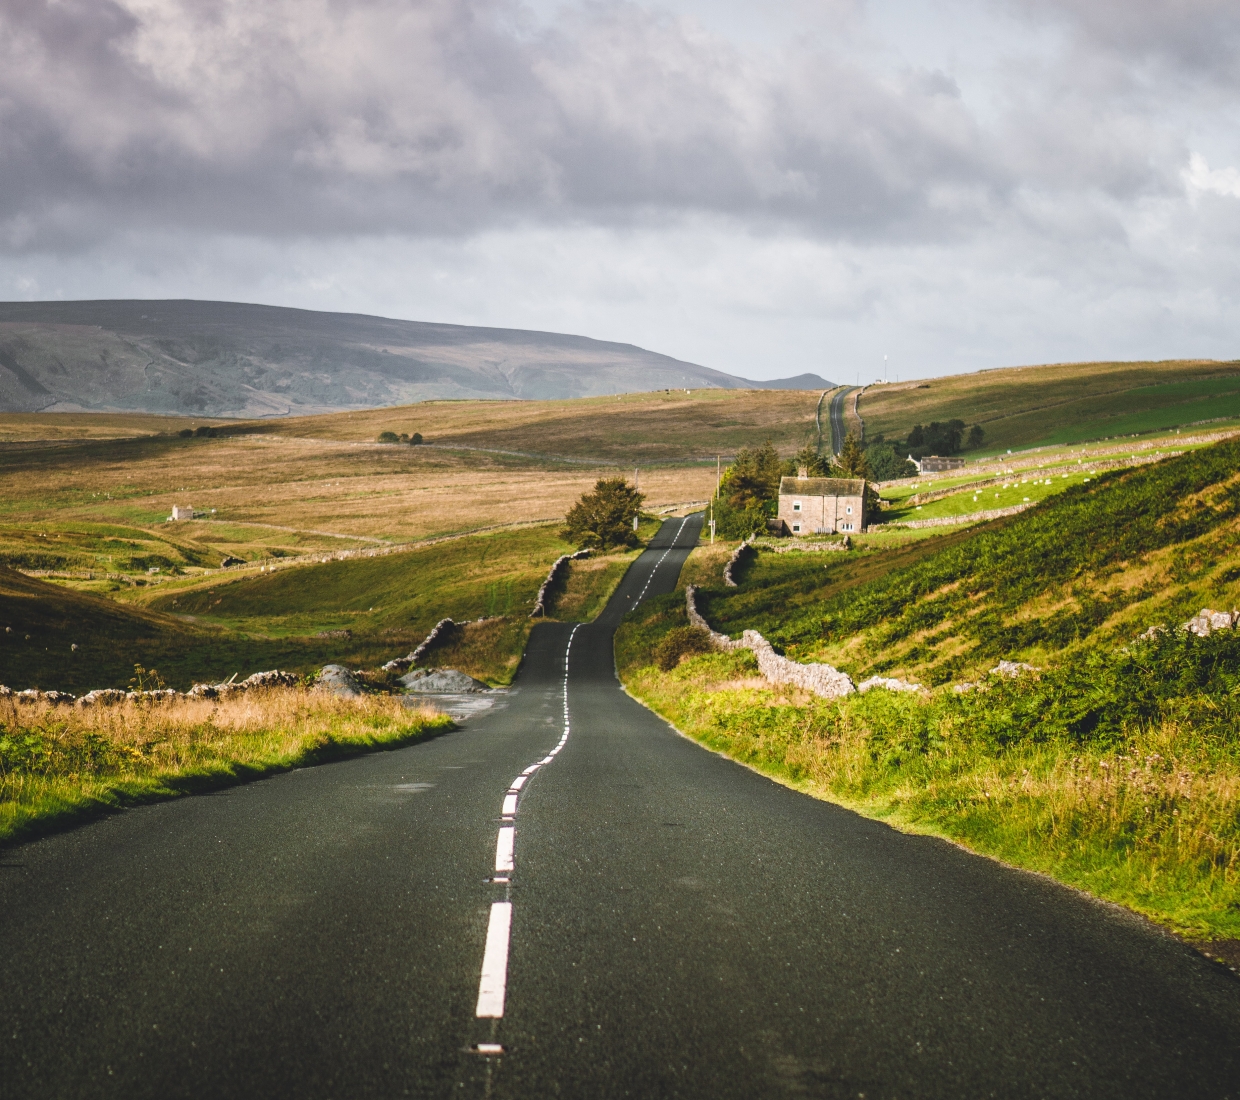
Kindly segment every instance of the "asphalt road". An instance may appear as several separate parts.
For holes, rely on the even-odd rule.
[[[700,521],[669,521],[596,624],[537,627],[517,687],[497,708],[426,744],[291,773],[225,792],[143,808],[0,854],[0,1096],[5,1097],[893,1097],[1240,1097],[1240,982],[1131,915],[935,840],[909,836],[781,787],[684,739],[624,694],[614,678],[611,632],[641,594],[670,590]],[[501,831],[514,829],[511,872]]]
[[[857,387],[841,388],[829,401],[829,419],[832,441],[832,454],[840,454],[847,434],[845,421],[846,407],[845,402],[855,391]]]

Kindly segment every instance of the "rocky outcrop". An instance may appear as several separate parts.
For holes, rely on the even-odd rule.
[[[1000,660],[998,664],[989,670],[988,676],[996,676],[1007,679],[1014,679],[1027,674],[1041,671],[1028,663]],[[964,681],[953,685],[952,690],[959,694],[965,693],[984,686],[984,681]]]
[[[316,690],[327,691],[341,697],[350,698],[360,697],[363,693],[361,682],[353,672],[343,666],[336,664],[330,664],[323,667],[320,672],[316,684]]]
[[[917,692],[925,690],[923,686],[895,678],[887,678],[879,676],[874,676],[857,685],[857,693],[865,693],[875,688],[881,688],[898,692]]]
[[[1218,630],[1230,630],[1235,628],[1240,619],[1240,612],[1234,611],[1219,611],[1203,608],[1197,615],[1182,625],[1181,629],[1201,637],[1206,637]]]
[[[483,692],[489,690],[487,685],[455,669],[436,669],[430,670],[420,669],[409,673],[401,678],[400,682],[410,691],[416,693],[431,693],[454,694]]]
[[[756,553],[756,549],[753,547],[751,539],[745,539],[733,552],[723,571],[723,584],[728,587],[739,587],[734,575],[735,569],[750,556]]]
[[[544,616],[547,612],[547,606],[551,593],[555,586],[562,578],[564,572],[571,561],[588,557],[592,551],[588,549],[583,549],[569,555],[563,555],[554,562],[547,576],[539,590],[530,617],[534,618]]]

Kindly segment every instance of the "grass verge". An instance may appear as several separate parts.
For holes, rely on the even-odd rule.
[[[401,698],[375,695],[352,700],[299,689],[272,689],[217,700],[181,699],[151,704],[127,702],[108,707],[74,708],[7,701],[0,705],[0,844],[26,838],[129,806],[250,781],[272,773],[371,750],[395,748],[454,728],[446,715],[404,708]]]
[[[1066,698],[1072,693],[1054,678],[1001,683],[963,697],[945,688],[923,697],[878,691],[833,702],[766,683],[748,652],[687,657],[668,673],[654,667],[649,656],[665,633],[685,622],[681,595],[653,600],[627,619],[617,636],[617,665],[627,690],[690,737],[783,782],[908,831],[934,834],[1136,910],[1191,939],[1240,940],[1240,757],[1226,700],[1233,694],[1231,679],[1196,694],[1187,688],[1175,700],[1098,737],[1030,719],[1026,736],[1015,708],[1022,697],[1039,708],[1038,691]],[[1201,650],[1208,662],[1218,655]]]

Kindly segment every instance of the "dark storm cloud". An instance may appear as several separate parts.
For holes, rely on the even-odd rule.
[[[620,3],[589,6],[545,29],[516,6],[492,0],[247,3],[5,0],[0,6],[0,223],[10,248],[64,248],[129,224],[277,236],[369,232],[464,232],[517,221],[623,223],[697,211],[780,221],[819,234],[851,238],[934,237],[974,223],[1013,186],[1012,176],[974,123],[951,80],[931,72],[879,78],[830,44],[771,53],[745,52],[689,23]]]

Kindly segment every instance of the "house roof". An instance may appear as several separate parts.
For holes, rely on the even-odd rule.
[[[783,477],[780,484],[779,495],[818,497],[860,496],[864,493],[865,479],[860,479]]]

